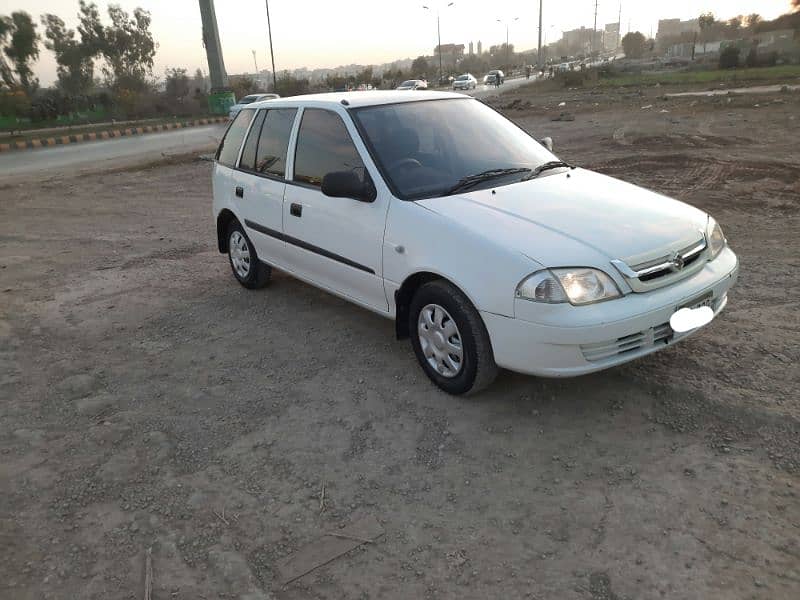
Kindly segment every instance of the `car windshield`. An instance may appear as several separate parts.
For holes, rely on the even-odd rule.
[[[401,85],[401,87],[406,87],[413,86],[416,82],[413,80],[407,80],[409,81],[404,81]]]
[[[469,79],[467,75],[462,75],[457,77],[457,80],[461,81]]]
[[[238,104],[247,104],[255,102],[259,96],[257,95],[248,95],[239,100]]]
[[[355,109],[352,113],[377,163],[394,193],[402,199],[418,199],[444,195],[466,177],[498,169],[532,169],[557,158],[518,126],[479,101],[466,98],[430,100],[372,106]],[[496,178],[473,187],[505,185],[520,181],[525,172]]]

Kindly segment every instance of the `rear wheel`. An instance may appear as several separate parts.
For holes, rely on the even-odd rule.
[[[271,268],[260,261],[252,244],[238,221],[234,220],[228,228],[228,251],[229,259],[233,273],[239,283],[249,289],[255,289],[263,287],[269,281],[271,274]]]
[[[497,375],[498,369],[495,363],[488,333],[480,316],[467,297],[454,286],[444,281],[433,281],[422,286],[415,294],[409,312],[409,329],[413,348],[419,362],[428,377],[442,390],[455,395],[476,393],[491,384]]]

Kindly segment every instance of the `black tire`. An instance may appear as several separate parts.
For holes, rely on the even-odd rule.
[[[452,395],[474,394],[489,386],[497,376],[498,368],[495,362],[489,336],[481,317],[467,297],[457,288],[448,282],[437,280],[425,284],[418,289],[411,302],[409,313],[409,329],[412,346],[419,363],[426,374],[440,389]],[[430,365],[422,349],[419,335],[418,320],[421,312],[428,304],[435,304],[444,308],[454,320],[461,338],[463,357],[461,367],[455,376],[445,377]]]
[[[249,289],[258,289],[263,287],[269,282],[271,275],[271,267],[261,262],[258,257],[252,243],[241,225],[237,220],[233,220],[229,226],[227,234],[228,250],[229,261],[234,276],[241,285]],[[235,265],[233,253],[235,252],[233,239],[235,234],[243,238],[249,264],[249,268],[246,273],[240,273]]]

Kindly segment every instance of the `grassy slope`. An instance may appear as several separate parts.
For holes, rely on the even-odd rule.
[[[792,79],[800,78],[800,65],[782,65],[773,67],[751,68],[745,68],[726,70],[690,71],[645,73],[619,76],[599,80],[596,85],[613,87],[622,86],[654,85],[658,83],[662,85],[681,84],[764,82],[787,82]]]

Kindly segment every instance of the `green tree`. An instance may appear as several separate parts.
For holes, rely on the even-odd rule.
[[[165,93],[168,98],[181,102],[190,94],[190,83],[186,69],[178,68],[168,68],[165,72]]]
[[[135,90],[145,88],[147,77],[151,73],[157,46],[150,31],[151,17],[149,12],[137,7],[133,12],[133,18],[118,5],[109,5],[108,14],[112,24],[103,28],[102,54],[106,62],[103,70],[107,80],[115,87]]]
[[[415,76],[419,77],[428,75],[429,71],[429,64],[427,60],[424,56],[418,56],[412,63],[411,67],[411,71]]]
[[[721,51],[719,59],[719,69],[733,69],[739,66],[740,49],[733,45],[729,45]]]
[[[192,86],[195,95],[204,94],[206,93],[206,85],[205,78],[201,69],[199,67],[195,72],[192,82]]]
[[[0,16],[0,81],[7,88],[16,87],[17,82],[12,69],[6,60],[6,56],[3,50],[8,45],[8,40],[12,32],[12,21],[8,17]]]
[[[746,19],[747,26],[750,30],[754,32],[759,23],[762,21],[762,17],[757,13],[753,13],[748,15]]]
[[[100,14],[98,8],[94,3],[88,3],[84,0],[79,0],[79,24],[77,28],[83,46],[87,55],[94,57],[100,55],[103,49],[105,37],[104,28],[100,19]]]
[[[38,79],[34,77],[31,65],[39,56],[39,50],[38,46],[39,38],[35,24],[28,12],[18,11],[13,13],[10,17],[0,16],[0,43],[2,43],[2,52],[10,61],[13,66],[13,70],[5,61],[5,57],[0,57],[0,75],[7,86],[12,87],[19,85],[30,95],[38,86]]]
[[[701,30],[701,34],[703,42],[703,49],[704,55],[706,52],[706,45],[708,38],[709,32],[715,23],[715,18],[712,12],[705,12],[700,15],[698,19],[698,23]]]
[[[373,77],[373,69],[370,65],[362,71],[356,75],[356,83],[372,83]]]
[[[75,39],[75,32],[71,29],[67,29],[63,20],[58,16],[51,14],[46,14],[41,17],[42,24],[45,28],[45,47],[54,53],[57,64],[57,86],[67,93],[75,95],[86,94],[91,88],[93,84],[94,63],[91,54],[81,41]]]
[[[276,92],[284,97],[304,94],[309,92],[309,83],[308,79],[300,79],[295,77],[288,71],[284,71],[277,79],[277,85]]]
[[[637,32],[630,32],[623,37],[622,42],[624,53],[627,58],[641,58],[645,53],[647,46],[647,41],[644,35],[640,32],[636,31]]]
[[[249,94],[260,92],[258,84],[253,78],[247,75],[242,75],[229,78],[229,85],[233,91],[236,98],[238,100]]]

